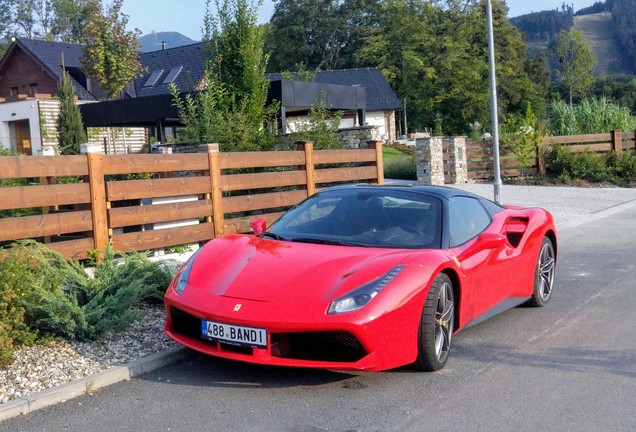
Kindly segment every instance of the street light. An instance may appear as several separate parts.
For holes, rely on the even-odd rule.
[[[493,145],[494,184],[494,201],[501,205],[501,192],[502,184],[500,171],[499,138],[498,111],[495,68],[494,38],[493,34],[492,11],[491,0],[487,0],[486,6],[487,10],[488,49],[489,53],[490,86],[491,106],[491,113]]]

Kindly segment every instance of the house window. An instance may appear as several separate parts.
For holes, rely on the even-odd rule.
[[[177,76],[179,75],[183,68],[183,66],[178,66],[172,68],[162,83],[163,85],[173,83]]]
[[[163,72],[163,68],[159,70],[153,71],[152,73],[144,85],[144,87],[147,87],[154,86]]]
[[[11,87],[10,91],[10,95],[15,96],[19,95],[18,94],[18,87]]]
[[[29,95],[34,96],[37,92],[37,83],[31,83],[29,87]]]

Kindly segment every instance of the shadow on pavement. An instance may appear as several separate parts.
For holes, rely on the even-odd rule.
[[[139,379],[153,381],[168,382],[174,384],[226,388],[279,388],[305,386],[317,386],[346,380],[356,377],[356,374],[316,369],[293,368],[257,365],[222,359],[201,354],[196,354],[191,358],[170,366],[139,376]]]

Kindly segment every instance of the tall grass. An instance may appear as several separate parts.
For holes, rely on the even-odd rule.
[[[572,106],[561,100],[552,102],[549,113],[550,130],[553,135],[569,135],[603,133],[607,133],[613,130],[631,131],[636,129],[636,117],[632,116],[629,110],[614,103],[605,97],[600,98],[584,99],[580,104]]]

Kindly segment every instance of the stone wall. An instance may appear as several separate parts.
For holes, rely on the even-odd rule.
[[[379,139],[379,135],[378,128],[374,126],[361,126],[363,127],[358,127],[339,129],[338,133],[341,140],[345,142],[347,148],[367,148],[367,141],[374,141]]]

